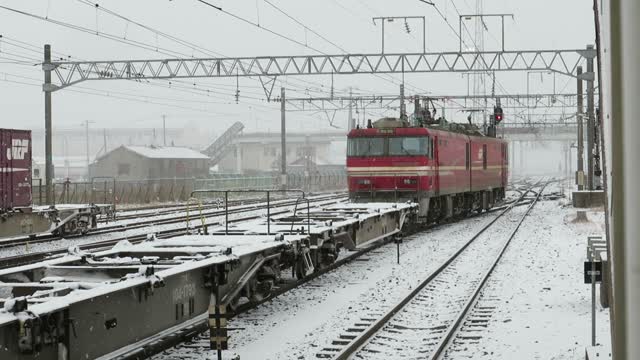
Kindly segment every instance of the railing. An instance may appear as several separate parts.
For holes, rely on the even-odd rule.
[[[233,190],[268,189],[280,189],[280,175],[256,176],[243,176],[236,174],[220,174],[207,179],[181,178],[151,179],[132,181],[116,181],[108,184],[100,182],[100,190],[105,193],[98,197],[102,199],[106,197],[109,203],[122,204],[140,204],[188,201],[191,191],[204,189]],[[343,190],[347,188],[347,180],[345,171],[318,173],[307,176],[301,173],[295,173],[289,174],[287,179],[289,188],[298,188],[309,191]],[[54,184],[55,203],[90,203],[96,201],[96,185],[91,182],[63,182]],[[44,205],[45,188],[40,179],[34,179],[32,187],[33,204]]]
[[[229,235],[229,194],[243,194],[252,193],[265,194],[267,206],[266,207],[266,215],[267,219],[266,222],[267,234],[271,234],[271,193],[277,193],[285,194],[290,193],[300,193],[301,197],[297,198],[293,212],[292,219],[291,231],[292,233],[299,201],[306,201],[307,205],[307,221],[308,233],[310,233],[310,201],[307,199],[304,191],[300,189],[275,190],[271,189],[259,189],[235,190],[201,189],[203,190],[195,190],[191,192],[190,197],[191,198],[198,200],[194,195],[199,194],[224,194],[225,218],[225,234]],[[203,228],[204,226],[204,219],[203,221]]]

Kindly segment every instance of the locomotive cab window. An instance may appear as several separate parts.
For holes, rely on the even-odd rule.
[[[395,137],[389,138],[389,155],[394,156],[431,156],[431,153],[429,144],[430,138],[422,136],[424,137]]]
[[[348,143],[347,156],[380,156],[384,155],[385,151],[385,139],[381,137],[359,137],[357,138],[352,138],[348,139]]]

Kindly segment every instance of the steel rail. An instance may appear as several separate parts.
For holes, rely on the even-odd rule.
[[[94,229],[86,234],[77,234],[61,236],[48,234],[37,236],[28,236],[4,240],[0,240],[0,249],[19,246],[25,246],[29,244],[33,244],[59,240],[63,238],[70,239],[83,238],[83,237],[131,230],[143,228],[152,225],[169,225],[184,222],[189,218],[185,215],[180,216],[167,219],[152,220],[154,219],[140,221],[132,224],[107,226]],[[251,204],[243,205],[235,209],[229,210],[227,214],[235,214],[250,211],[261,210],[267,207],[266,203],[258,206]],[[217,209],[213,211],[202,212],[202,216],[208,218],[226,215],[224,209],[220,210]],[[313,202],[330,200],[342,197],[346,199],[346,195],[331,195],[313,198]],[[291,200],[279,200],[273,207],[293,206],[297,200],[293,199]]]
[[[0,258],[0,269],[4,269],[19,266],[30,264],[50,258],[67,254],[68,248],[62,248],[56,250],[32,253],[8,257]],[[83,251],[94,251],[105,250],[115,245],[119,242],[125,240],[135,244],[146,240],[149,234],[138,234],[140,235],[126,236],[121,238],[99,241],[86,244],[78,245],[77,248]],[[183,235],[188,228],[182,228],[160,231],[155,233],[157,238],[167,238],[179,235]],[[331,204],[342,201],[340,196],[332,199],[325,199],[327,198],[313,200],[310,202],[315,203]],[[252,215],[239,218],[228,220],[233,223],[254,220],[259,218],[263,215]],[[222,225],[221,221],[209,223],[203,225],[198,225],[190,227],[192,229],[199,229],[203,230],[204,227]],[[282,211],[271,212],[271,215],[279,215],[289,213],[291,209],[281,210]],[[290,203],[280,205],[276,207],[293,206]]]
[[[197,336],[209,330],[207,317],[204,317],[198,321],[191,322],[169,334],[164,334],[144,341],[145,345],[131,349],[130,351],[120,352],[117,360],[138,360],[147,358],[166,350],[183,342],[191,340]],[[387,244],[392,243],[393,239],[389,238],[384,238],[379,241],[370,243],[366,246],[336,261],[330,265],[304,277],[304,278],[284,283],[276,288],[266,297],[258,301],[239,305],[235,312],[229,312],[230,318],[246,312],[272,300],[277,297],[308,282],[340,267],[348,264],[362,256]],[[414,232],[417,233],[431,230],[448,225],[461,220],[460,217],[443,222],[429,225]],[[499,211],[504,209],[504,207],[496,207],[481,213],[478,213],[464,217],[464,219],[470,219],[494,212]],[[518,206],[518,200],[508,204],[508,206]]]
[[[143,217],[148,217],[164,215],[182,211],[186,211],[187,206],[186,203],[180,203],[178,204],[170,204],[155,206],[147,206],[131,208],[119,209],[115,221],[125,220]],[[264,198],[246,198],[229,201],[230,205],[236,206],[253,204],[258,203],[265,202]],[[220,203],[208,202],[203,203],[202,207],[203,209],[220,208],[223,206],[222,202],[223,198],[220,198]],[[338,192],[324,193],[326,194],[319,193],[306,195],[314,197],[326,195],[335,195],[340,193]],[[98,222],[113,222],[114,220],[99,217]],[[286,200],[287,199],[283,197],[273,200],[276,201]],[[125,214],[131,212],[145,212],[140,214]]]
[[[483,277],[481,281],[478,285],[462,310],[458,315],[455,322],[450,326],[444,338],[442,338],[436,350],[429,359],[432,360],[438,360],[444,353],[453,336],[456,332],[463,320],[466,318],[469,311],[481,292],[485,285],[502,258],[522,224],[538,201],[542,196],[543,191],[548,184],[548,182],[541,186],[541,188],[534,199],[530,204],[516,226],[510,234],[505,244],[498,255],[497,255],[490,268]]]
[[[495,223],[499,219],[515,207],[518,203],[524,199],[529,192],[538,185],[538,182],[522,193],[518,200],[507,207],[493,219],[483,227],[469,240],[440,266],[433,272],[405,297],[397,304],[371,325],[351,342],[334,357],[334,360],[347,360],[353,355],[365,344],[397,313],[401,310],[412,300],[429,284],[446,269],[473,243]],[[532,202],[530,208],[536,203]]]

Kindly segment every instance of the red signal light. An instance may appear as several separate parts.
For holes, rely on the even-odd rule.
[[[494,118],[496,123],[498,123],[503,120],[503,111],[501,107],[497,106],[495,107],[494,108]]]

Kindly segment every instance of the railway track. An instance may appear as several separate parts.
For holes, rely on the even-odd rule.
[[[136,219],[146,217],[153,217],[184,212],[188,209],[191,211],[200,209],[204,210],[219,209],[224,205],[224,199],[219,199],[216,201],[210,201],[199,204],[192,203],[192,204],[181,203],[177,204],[169,204],[154,206],[145,206],[130,208],[118,209],[115,220],[107,218],[98,218],[98,223],[107,223],[117,221]],[[241,199],[229,201],[229,206],[238,206],[254,204],[264,202],[264,198],[244,198],[246,199]],[[307,197],[314,197],[322,194],[307,194]],[[274,199],[274,201],[283,200],[287,200],[283,197]]]
[[[522,200],[530,191],[536,195],[515,223],[503,241],[502,236],[482,236],[490,229],[500,225],[506,226],[515,221],[504,216],[515,208],[515,204],[502,211],[496,218],[481,229],[461,248],[418,286],[394,306],[390,308],[371,306],[368,315],[361,317],[359,321],[346,328],[343,334],[317,353],[315,357],[340,360],[351,359],[379,359],[404,358],[439,359],[445,352],[454,337],[458,336],[461,341],[473,341],[475,337],[468,332],[460,334],[456,331],[462,323],[469,327],[483,327],[486,323],[486,312],[492,309],[476,309],[470,317],[469,311],[523,222],[542,195],[545,184],[537,192],[533,192],[534,185],[520,196]]]
[[[31,236],[18,237],[9,239],[0,240],[0,249],[19,246],[25,246],[38,243],[51,242],[62,239],[74,239],[97,235],[143,228],[150,226],[168,225],[186,222],[200,219],[202,217],[206,218],[224,216],[226,210],[217,208],[207,211],[208,210],[201,211],[196,207],[192,207],[189,216],[185,214],[164,219],[149,219],[127,224],[118,224],[103,226],[91,230],[86,234],[73,234],[62,236],[50,234]],[[266,209],[267,206],[265,202],[257,202],[234,207],[229,210],[228,214],[236,214],[244,212],[260,210]],[[346,199],[346,195],[334,194],[309,198],[313,202],[342,198]],[[293,206],[297,200],[278,200],[271,203],[272,208],[287,206]]]
[[[32,252],[20,255],[1,258],[0,269],[9,268],[34,263],[55,256],[62,256],[69,252],[69,248],[59,248],[61,249],[39,252]],[[126,240],[133,244],[141,242],[147,239],[148,234],[143,234],[120,237],[113,239],[93,242],[76,246],[77,251],[97,251],[109,249],[121,241]],[[217,217],[225,215],[224,211],[219,211],[214,214],[203,214],[206,223],[202,224],[199,214],[192,216],[189,230],[194,231],[204,230],[205,227],[219,226],[225,224],[221,221],[206,221],[211,217]],[[275,204],[271,204],[271,216],[285,214],[291,211],[291,207],[295,205],[295,200],[279,202]],[[333,204],[347,199],[343,195],[322,196],[310,199],[310,204],[323,205]],[[157,238],[167,238],[179,235],[183,235],[189,229],[185,226],[180,228],[158,231],[154,233]],[[251,211],[266,209],[266,204],[258,206],[251,206],[246,208],[238,209],[233,212],[230,209],[229,214],[238,214]],[[262,217],[262,214],[255,214],[231,219],[229,219],[229,223],[236,223],[256,219]],[[170,222],[170,224],[185,222],[184,217],[179,220]],[[303,206],[299,206],[298,210],[306,209],[306,204]],[[279,208],[286,208],[281,210],[273,210]],[[154,222],[153,225],[158,225],[158,222]],[[28,241],[24,244],[33,242]]]
[[[172,346],[183,342],[200,334],[207,329],[206,318],[202,317],[178,329],[171,329],[171,331],[161,334],[154,338],[145,346],[132,348],[123,352],[119,359],[136,358],[136,359],[148,357]],[[329,267],[312,275],[300,281],[292,281],[281,284],[269,297],[264,299],[261,303],[301,285],[306,282],[338,267],[348,263],[369,252],[387,243],[389,241],[378,243],[360,251],[353,253],[346,257],[341,259]],[[82,250],[99,250],[113,246],[116,242],[123,239],[108,241],[89,244],[79,247]],[[157,237],[169,237],[184,233],[184,229],[178,233],[174,233],[171,231],[158,233]],[[241,306],[236,311],[243,312],[256,306],[260,303]],[[147,236],[138,238],[128,237],[127,240],[131,242],[143,241]],[[31,256],[40,254],[30,254],[27,256],[32,258],[27,262],[42,260],[41,258],[34,258]],[[256,217],[242,217],[244,218],[231,220],[234,221],[243,221],[251,219]],[[54,252],[47,252],[43,254],[49,256],[54,255]],[[60,250],[60,254],[67,253],[67,250]],[[21,263],[13,263],[11,266],[21,265]],[[441,226],[447,224],[440,224],[429,228]],[[25,256],[20,257],[24,264]],[[493,210],[499,211],[500,207]]]
[[[165,334],[160,334],[146,341],[145,345],[132,347],[122,352],[118,360],[147,358],[173,347],[188,342],[186,346],[197,353],[202,354],[208,350],[208,324],[206,314],[201,317],[182,327]],[[337,261],[330,266],[314,273],[300,280],[293,280],[278,285],[270,295],[259,302],[249,303],[239,306],[231,316],[244,313],[285,293],[340,267],[355,261],[367,254],[373,252],[392,241],[392,239],[385,240],[351,253]],[[528,203],[526,189],[517,200],[510,201],[502,206],[491,209],[487,212],[497,212],[511,206],[515,207]],[[448,225],[457,220],[437,224],[421,229],[421,231],[434,229]],[[484,212],[466,217],[471,218],[488,214]],[[186,359],[192,357],[180,357],[168,357],[172,359]]]

